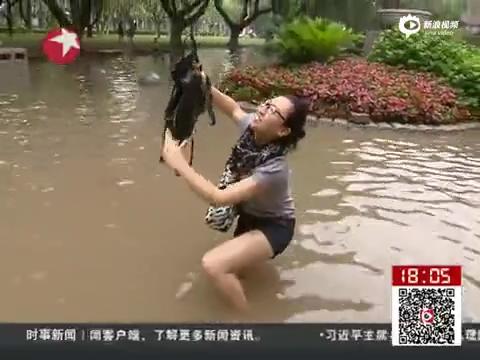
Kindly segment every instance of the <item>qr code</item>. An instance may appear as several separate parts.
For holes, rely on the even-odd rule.
[[[447,345],[460,345],[461,339],[461,321],[460,298],[459,289],[454,287],[450,288],[432,287],[412,287],[408,288],[402,287],[394,289],[392,301],[392,341],[394,345]]]

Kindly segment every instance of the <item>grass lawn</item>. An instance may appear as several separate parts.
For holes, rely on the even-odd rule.
[[[41,42],[45,34],[39,33],[22,33],[14,34],[12,38],[6,32],[0,32],[0,47],[22,47],[27,49],[30,57],[41,56]],[[85,51],[109,50],[122,49],[129,45],[129,39],[125,38],[123,42],[119,42],[117,34],[110,34],[108,35],[100,35],[89,38],[85,37],[82,41],[82,46]],[[153,43],[155,35],[149,35],[141,34],[134,37],[133,48],[133,52],[150,53],[157,49],[162,51],[169,50],[168,37],[164,36],[160,37],[157,44]],[[229,37],[197,36],[196,40],[199,47],[225,47],[228,41]],[[249,39],[240,39],[240,46],[263,46],[265,42],[264,39]]]

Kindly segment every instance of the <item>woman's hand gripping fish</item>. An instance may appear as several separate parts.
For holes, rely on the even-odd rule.
[[[203,73],[202,66],[198,59],[196,43],[193,36],[193,31],[191,28],[191,39],[193,43],[193,51],[180,59],[175,65],[171,73],[174,84],[170,98],[165,111],[165,125],[163,135],[163,143],[165,138],[165,131],[169,129],[173,138],[181,143],[187,141],[191,141],[189,165],[192,165],[194,148],[193,135],[195,131],[195,126],[199,116],[206,111],[208,111],[211,126],[216,125],[216,120],[212,102],[211,83],[209,77]],[[162,156],[159,161],[163,161]]]

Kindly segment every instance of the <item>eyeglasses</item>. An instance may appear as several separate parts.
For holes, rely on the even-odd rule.
[[[281,118],[284,123],[286,122],[286,119],[281,113],[276,106],[269,101],[266,101],[259,106],[259,110],[263,112],[264,111],[266,111],[267,114],[276,114]]]

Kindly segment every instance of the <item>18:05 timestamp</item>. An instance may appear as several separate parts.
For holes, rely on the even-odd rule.
[[[392,266],[392,285],[397,286],[460,286],[462,277],[461,272],[461,266],[426,266],[404,265],[402,266]]]

